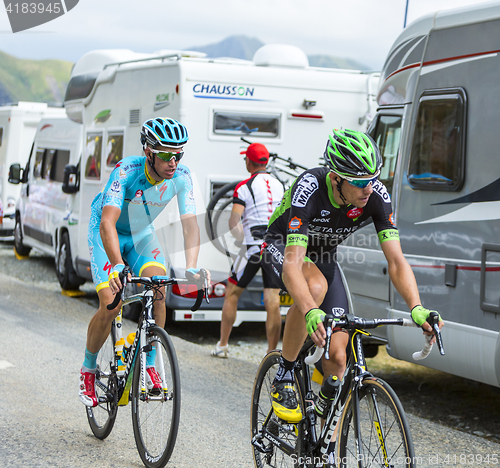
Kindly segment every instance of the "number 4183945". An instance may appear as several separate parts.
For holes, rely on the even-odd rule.
[[[7,13],[11,13],[33,14],[50,13],[59,14],[61,11],[61,4],[58,2],[54,3],[45,4],[41,3],[9,3],[6,8]]]

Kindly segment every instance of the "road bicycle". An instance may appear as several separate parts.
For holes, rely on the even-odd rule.
[[[177,283],[195,283],[199,287],[196,302],[192,308],[193,312],[200,307],[203,297],[208,301],[208,284],[206,272],[200,269],[201,281],[196,282],[192,280],[162,276],[127,278],[130,271],[127,266],[120,275],[123,286],[122,292],[116,295],[113,303],[107,306],[110,311],[122,300],[122,307],[133,302],[141,301],[142,306],[135,337],[132,333],[133,342],[128,349],[119,350],[122,334],[122,310],[113,322],[110,335],[99,353],[95,381],[95,389],[98,400],[98,407],[86,407],[87,417],[92,431],[97,438],[104,439],[112,432],[119,406],[125,406],[132,400],[132,419],[134,436],[139,454],[145,466],[149,468],[163,468],[170,458],[175,444],[179,425],[181,398],[181,388],[178,362],[172,340],[165,330],[156,325],[153,318],[153,305],[156,300],[165,300],[160,289]],[[146,361],[149,352],[155,357],[155,368],[162,381],[162,390],[148,388],[146,377]],[[126,283],[143,285],[144,290],[139,293],[126,296]]]
[[[205,226],[209,237],[214,246],[222,253],[230,257],[235,258],[240,250],[242,242],[238,242],[230,232],[228,222],[232,210],[234,189],[242,181],[238,180],[224,185],[213,195],[207,207],[205,219]],[[283,186],[285,190],[290,186],[297,176],[308,168],[294,162],[290,158],[286,159],[279,156],[275,153],[270,153],[269,163],[266,170],[279,180]],[[252,143],[242,137],[241,140],[248,144]]]
[[[330,467],[351,468],[398,467],[415,468],[415,457],[410,428],[403,408],[396,394],[387,383],[367,371],[361,336],[371,336],[366,330],[385,325],[416,326],[412,320],[401,318],[394,319],[384,318],[367,320],[348,313],[333,323],[333,316],[327,315],[324,322],[327,336],[325,349],[317,348],[309,337],[298,355],[295,371],[295,381],[296,397],[301,409],[303,417],[299,423],[291,424],[276,417],[271,405],[271,388],[279,363],[281,352],[276,350],[266,355],[259,367],[254,385],[251,406],[251,423],[253,456],[256,467]],[[332,326],[349,331],[349,355],[344,375],[321,428],[315,410],[316,396],[312,387],[310,366],[321,358],[323,351],[328,359]],[[427,321],[432,325],[440,353],[445,354],[436,315],[432,314]],[[335,464],[329,458],[328,447],[337,426]],[[412,356],[416,360],[424,358],[431,352],[430,335],[423,349]]]

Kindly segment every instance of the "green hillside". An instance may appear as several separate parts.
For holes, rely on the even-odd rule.
[[[62,103],[64,98],[67,84],[69,82],[71,71],[73,64],[69,62],[58,60],[31,60],[19,59],[2,52],[0,52],[0,104],[13,103],[20,101],[46,102],[49,103]]]

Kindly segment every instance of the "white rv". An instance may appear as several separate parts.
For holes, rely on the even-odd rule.
[[[207,59],[198,53],[162,51],[151,55],[139,54],[126,50],[103,50],[87,53],[75,65],[66,93],[65,106],[68,117],[83,125],[83,156],[78,168],[81,208],[77,216],[78,233],[69,232],[74,269],[81,278],[88,277],[89,256],[86,237],[91,201],[107,180],[116,162],[125,156],[142,154],[139,132],[144,120],[157,116],[176,118],[187,126],[190,136],[183,162],[192,171],[202,240],[199,265],[210,269],[214,280],[214,293],[209,307],[195,313],[190,312],[193,300],[184,296],[186,292],[176,289],[167,297],[167,307],[175,312],[175,320],[220,320],[224,286],[229,270],[229,260],[213,246],[204,230],[205,208],[214,192],[223,184],[247,177],[241,151],[241,136],[265,144],[270,150],[309,167],[317,165],[322,155],[328,134],[332,127],[365,128],[374,111],[374,87],[380,75],[356,71],[310,68],[304,53],[295,47],[270,45],[257,50],[253,61],[230,59]],[[182,274],[184,265],[183,242],[177,207],[172,203],[154,224],[176,274]],[[240,300],[238,323],[244,320],[265,320],[260,277]]]
[[[83,283],[84,279],[75,274],[71,259],[72,246],[70,239],[76,244],[80,231],[77,225],[80,208],[80,193],[77,189],[77,180],[74,179],[72,188],[68,189],[68,179],[64,185],[66,166],[75,167],[80,163],[82,145],[82,125],[72,121],[64,114],[58,117],[42,119],[39,123],[29,159],[22,169],[20,164],[11,164],[9,181],[14,184],[22,182],[20,195],[16,203],[14,241],[16,253],[21,256],[28,255],[32,247],[56,258],[56,270],[61,286],[67,290],[73,290]]]
[[[407,27],[392,46],[383,69],[377,97],[379,108],[369,130],[381,148],[385,161],[381,178],[391,193],[395,222],[399,229],[403,251],[415,274],[424,307],[440,311],[446,324],[442,332],[446,353],[442,358],[436,350],[423,364],[443,371],[500,387],[500,153],[497,136],[500,119],[500,53],[499,48],[500,2],[426,15]],[[366,317],[377,316],[409,317],[409,311],[401,297],[390,284],[385,259],[377,241],[373,224],[357,231],[339,251],[350,292],[355,313]],[[396,358],[411,361],[411,353],[419,348],[421,337],[414,332],[397,328],[381,337],[387,340],[389,353]]]
[[[42,117],[47,116],[64,115],[64,109],[51,107],[44,103],[20,102],[16,105],[0,106],[0,199],[3,209],[3,221],[0,225],[0,239],[11,239],[14,227],[14,220],[15,204],[19,194],[19,188],[8,183],[8,171],[11,163],[17,162],[23,165],[27,162],[33,142],[38,123]]]

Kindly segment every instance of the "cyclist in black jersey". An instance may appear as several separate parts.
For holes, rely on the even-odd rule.
[[[279,418],[292,423],[300,421],[302,417],[293,389],[295,360],[308,333],[316,344],[323,347],[326,335],[322,322],[326,312],[338,317],[348,312],[348,300],[335,257],[337,245],[358,229],[362,222],[372,218],[387,262],[390,278],[412,312],[412,318],[429,335],[432,329],[426,321],[430,311],[422,307],[414,275],[401,250],[398,231],[393,221],[390,197],[385,187],[378,179],[382,162],[380,151],[371,137],[363,133],[349,130],[334,130],[329,137],[324,155],[326,166],[304,171],[285,194],[280,204],[271,217],[262,250],[262,267],[274,277],[275,282],[292,296],[294,303],[288,312],[284,331],[282,357],[272,390],[273,408]],[[331,338],[330,360],[323,360],[324,380],[330,375],[342,378],[345,369],[348,334],[339,329]],[[440,318],[439,327],[444,326]]]

